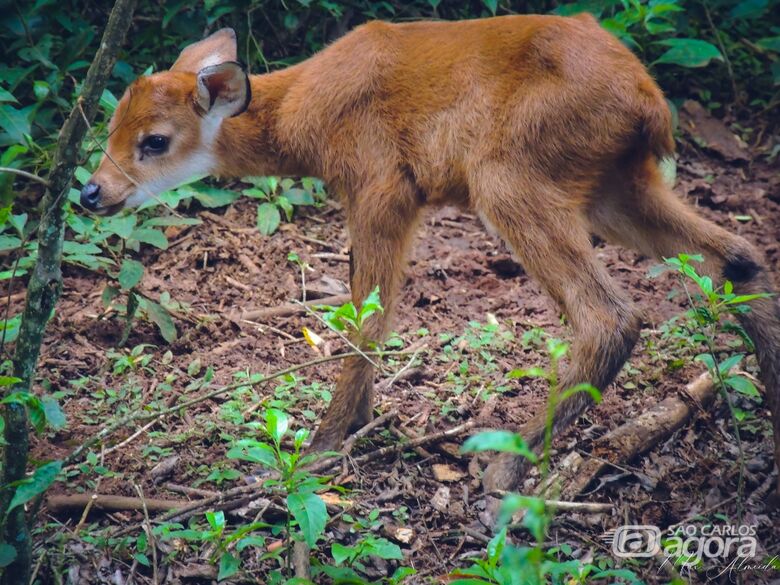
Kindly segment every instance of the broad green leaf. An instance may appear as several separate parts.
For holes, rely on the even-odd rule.
[[[102,253],[101,247],[91,243],[84,243],[72,241],[65,241],[63,244],[63,253],[69,255],[98,255]]]
[[[88,170],[82,166],[78,166],[74,172],[74,177],[82,186],[87,184],[91,178],[92,173]]]
[[[155,229],[147,228],[137,228],[131,233],[129,239],[135,240],[139,242],[149,244],[163,250],[168,249],[168,241],[166,237],[162,232]]]
[[[177,330],[169,312],[159,304],[148,300],[144,300],[144,307],[150,320],[156,324],[163,338],[170,344],[177,339]]]
[[[354,547],[346,546],[336,542],[334,542],[331,547],[331,555],[336,565],[340,565],[349,560],[353,560],[358,550]]]
[[[213,208],[223,207],[230,204],[241,196],[238,192],[206,186],[198,185],[194,190],[194,196],[204,207]]]
[[[109,113],[113,113],[118,105],[118,100],[109,89],[104,89],[100,98],[99,102],[101,107],[105,109]]]
[[[227,458],[247,461],[259,464],[269,468],[275,468],[277,465],[275,452],[271,445],[248,439],[238,441],[226,454]]]
[[[316,493],[310,492],[306,493],[292,493],[287,496],[287,507],[295,520],[308,546],[312,548],[315,546],[317,539],[323,534],[327,520],[327,511],[325,503]]]
[[[497,564],[506,545],[507,528],[503,527],[489,542],[486,550],[488,559],[494,567]]]
[[[482,0],[483,3],[486,8],[494,15],[495,15],[498,7],[498,0]]]
[[[285,196],[279,196],[275,201],[276,206],[284,212],[287,221],[291,221],[294,210],[293,206]]]
[[[743,354],[735,354],[725,359],[718,364],[718,370],[721,375],[727,374],[732,368],[737,366],[742,360],[744,356]]]
[[[289,425],[289,419],[286,413],[280,410],[271,408],[265,411],[266,429],[268,433],[276,442],[280,442],[287,430]]]
[[[699,361],[705,364],[710,372],[716,372],[716,364],[711,354],[705,353],[697,355],[694,359],[695,361]]]
[[[398,585],[403,582],[406,578],[416,574],[417,572],[416,570],[410,567],[398,567],[395,572],[391,576],[389,581],[389,585]]]
[[[756,45],[766,50],[780,53],[780,36],[776,36],[772,37],[767,37],[760,39],[756,41]]]
[[[17,554],[15,548],[9,544],[5,543],[0,543],[0,568],[6,567],[12,563],[16,558]]]
[[[284,192],[284,197],[293,205],[314,205],[315,201],[314,197],[310,191],[298,188],[293,188]]]
[[[102,219],[101,228],[106,231],[113,233],[124,239],[128,239],[136,226],[137,219],[135,215],[131,214],[125,215],[118,215],[106,219]]]
[[[227,552],[224,552],[220,559],[217,580],[220,581],[234,575],[238,570],[240,566],[240,559]]]
[[[212,529],[221,531],[224,530],[226,524],[224,511],[220,510],[215,511],[207,511],[205,514],[207,520]]]
[[[514,369],[507,373],[506,377],[509,379],[538,378],[545,378],[549,375],[543,368],[539,367],[532,367],[524,369]]]
[[[271,203],[266,203],[259,204],[257,211],[257,226],[259,231],[265,235],[271,235],[277,230],[281,222],[281,216],[278,207]]]
[[[0,319],[0,338],[4,339],[5,343],[13,343],[18,337],[22,314],[21,313],[10,318],[4,322]]]
[[[25,140],[24,136],[31,134],[31,126],[26,113],[6,103],[0,103],[0,127],[7,132],[12,141],[15,143],[25,144]]]
[[[17,486],[13,497],[8,507],[6,514],[18,506],[22,505],[31,500],[43,492],[54,482],[62,467],[62,461],[57,460],[44,465],[36,469],[32,477],[22,480]]]
[[[0,102],[6,102],[19,103],[17,99],[11,93],[4,89],[0,87]]]
[[[370,543],[366,548],[369,555],[378,557],[387,560],[403,560],[403,554],[399,546],[391,542],[384,538],[367,537]]]
[[[503,525],[507,523],[519,509],[527,510],[522,523],[531,533],[538,542],[544,539],[545,531],[550,517],[545,508],[545,501],[539,498],[512,493],[504,497],[499,516],[499,525]]]
[[[45,416],[46,422],[50,427],[56,430],[64,428],[67,422],[65,415],[56,399],[50,396],[44,396],[41,400],[41,405]]]
[[[140,283],[144,273],[144,265],[137,261],[130,259],[125,259],[122,263],[120,271],[118,275],[118,281],[123,290],[130,290]]]
[[[760,394],[754,384],[747,378],[743,376],[732,376],[724,380],[726,384],[737,392],[750,397],[759,398]]]
[[[769,0],[743,0],[732,8],[729,14],[731,18],[738,19],[755,19],[760,17],[765,13],[769,6]]]
[[[157,227],[180,226],[190,226],[199,225],[203,222],[197,218],[183,217],[170,216],[166,217],[157,217],[151,218],[143,223],[142,227]]]
[[[7,387],[12,386],[22,381],[20,378],[11,376],[0,376],[0,387]]]
[[[461,452],[470,452],[493,451],[512,453],[523,456],[533,462],[537,462],[537,457],[530,449],[525,441],[519,434],[506,431],[489,431],[476,434],[465,441],[461,448]]]
[[[711,60],[723,60],[721,53],[714,45],[708,42],[696,39],[684,38],[676,38],[674,39],[668,39],[658,42],[659,44],[670,47],[663,55],[656,60],[656,63],[675,64],[690,68],[703,67],[709,64]]]
[[[99,270],[104,267],[109,266],[114,264],[113,260],[101,256],[97,256],[89,254],[66,254],[63,259],[64,262],[83,265],[93,270]]]
[[[0,251],[14,250],[20,248],[22,244],[22,240],[19,237],[2,234],[0,237]]]
[[[251,535],[246,537],[239,540],[236,545],[236,550],[239,552],[250,546],[259,547],[261,548],[265,546],[266,540],[263,536],[259,535]]]
[[[483,580],[483,579],[468,577],[470,578],[457,578],[448,582],[448,585],[494,585],[495,582]],[[458,575],[458,573],[455,574]]]

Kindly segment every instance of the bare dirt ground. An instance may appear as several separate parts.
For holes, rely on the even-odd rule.
[[[41,360],[42,383],[59,393],[70,423],[65,430],[36,438],[33,453],[38,460],[65,456],[112,417],[151,405],[172,404],[182,395],[200,392],[187,386],[210,366],[215,371],[211,387],[232,382],[237,372],[268,373],[318,357],[301,335],[303,325],[322,335],[333,354],[345,345],[310,315],[294,315],[254,324],[233,319],[240,311],[278,305],[302,296],[300,272],[286,257],[292,250],[312,267],[305,279],[312,290],[332,280],[348,282],[348,264],[340,257],[349,249],[343,218],[336,204],[308,209],[270,238],[256,232],[253,202],[242,200],[226,210],[202,216],[203,224],[171,235],[168,251],[146,251],[141,258],[147,270],[140,290],[155,299],[164,291],[183,304],[177,341],[167,346],[150,323],[135,324],[125,349],[116,348],[123,326],[118,318],[101,318],[103,280],[86,271],[67,267],[62,303],[50,325]],[[379,378],[377,412],[399,411],[391,428],[380,429],[358,443],[355,454],[459,425],[487,408],[490,426],[515,428],[544,406],[546,391],[542,384],[505,379],[509,369],[547,364],[543,352],[525,334],[537,327],[564,338],[568,334],[556,307],[475,217],[450,208],[430,212],[416,239],[395,327],[405,346],[427,344],[420,363],[390,387]],[[247,435],[243,422],[257,420],[264,408],[281,405],[295,417],[294,425],[315,428],[338,371],[337,362],[308,369],[251,393],[221,396],[158,422],[122,445],[139,427],[133,426],[115,436],[97,463],[111,472],[98,481],[93,464],[74,468],[67,482],[54,485],[54,494],[98,493],[137,496],[137,483],[146,498],[198,499],[169,489],[173,483],[213,492],[239,485],[251,468],[225,458],[230,438]],[[615,504],[612,513],[560,513],[553,526],[549,542],[569,544],[576,559],[610,556],[602,534],[623,524],[732,523],[736,517],[737,451],[726,407],[721,400],[645,457],[602,478],[585,499]],[[357,466],[345,465],[333,481],[349,489],[350,515],[361,518],[378,508],[382,534],[393,536],[398,525],[412,529],[401,545],[408,565],[418,570],[415,583],[443,576],[485,548],[482,539],[459,528],[473,526],[480,509],[480,462],[456,451],[463,437]],[[655,262],[599,242],[596,251],[614,277],[646,312],[643,336],[628,364],[600,403],[555,442],[555,461],[573,450],[588,453],[593,440],[681,388],[703,369],[663,334],[665,321],[685,310],[684,298],[671,274],[650,280],[646,271]],[[776,172],[764,164],[727,162],[687,145],[680,155],[677,192],[699,207],[702,214],[751,240],[764,251],[776,283],[780,280],[780,186]],[[767,408],[741,399],[738,405],[756,415],[741,428],[746,455],[745,522],[756,527],[764,558],[780,554],[780,516],[766,509],[763,496],[773,477]],[[45,565],[82,573],[87,582],[112,582],[110,574],[128,575],[132,561],[98,543],[75,543],[68,535],[80,516],[41,510],[49,559]],[[86,521],[93,530],[131,526],[143,520],[142,512],[92,513]],[[160,582],[199,582],[182,577],[185,568],[208,564],[185,549],[168,563]],[[632,566],[649,584],[670,579],[656,558]],[[121,357],[138,345],[149,359],[119,374],[115,371]],[[350,525],[341,518],[329,524],[328,533],[335,541],[350,542]],[[752,572],[743,582],[760,583],[780,578],[776,569]],[[247,563],[250,577],[263,583],[263,564]],[[238,470],[239,474],[205,479],[215,470]],[[151,572],[136,565],[137,579],[149,580]],[[387,575],[388,567],[379,561],[370,570]],[[167,470],[151,472],[161,461],[171,462]],[[729,582],[726,574],[712,582]]]

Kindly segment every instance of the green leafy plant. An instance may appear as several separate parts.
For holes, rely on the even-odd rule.
[[[579,583],[609,577],[635,577],[630,571],[623,574],[606,574],[594,565],[573,560],[561,560],[561,550],[545,550],[545,538],[554,513],[542,498],[511,493],[503,497],[498,519],[500,530],[487,546],[485,559],[478,559],[469,567],[456,570],[452,575],[454,585],[538,585],[549,583]],[[498,451],[525,458],[530,464],[539,466],[543,483],[549,474],[552,443],[553,416],[557,404],[579,392],[587,392],[597,403],[601,397],[600,392],[591,385],[585,383],[564,389],[559,389],[559,373],[561,361],[568,352],[569,345],[548,335],[540,336],[537,331],[529,340],[544,340],[550,366],[511,370],[506,376],[511,379],[534,378],[545,380],[549,387],[546,428],[542,456],[537,456],[520,435],[506,431],[493,431],[478,433],[465,441],[461,450],[467,452]],[[523,510],[522,526],[532,535],[536,543],[534,547],[515,546],[508,542],[508,525],[514,515]]]
[[[267,409],[264,415],[265,425],[256,425],[258,431],[262,432],[268,440],[240,439],[227,453],[228,458],[257,464],[276,473],[279,477],[271,477],[263,482],[264,488],[278,492],[285,497],[287,514],[284,530],[289,559],[292,540],[302,540],[312,549],[323,535],[328,518],[327,506],[317,492],[323,489],[323,481],[308,472],[303,468],[323,454],[303,455],[302,448],[309,435],[309,431],[304,428],[298,429],[292,436],[292,453],[283,448],[283,441],[290,432],[288,414],[276,409]]]
[[[243,180],[253,183],[251,187],[241,190],[244,195],[261,201],[257,209],[257,226],[260,232],[266,235],[271,235],[279,228],[283,215],[288,222],[292,220],[295,208],[299,206],[314,205],[322,201],[325,197],[324,185],[321,180],[307,177],[297,182],[290,178],[281,179],[274,177],[247,177]]]
[[[730,395],[730,390],[760,404],[762,398],[750,378],[742,373],[732,371],[742,364],[746,357],[745,353],[719,350],[716,345],[719,339],[736,337],[745,347],[752,351],[753,345],[748,335],[733,318],[750,311],[749,301],[771,297],[769,293],[760,293],[743,295],[735,294],[732,282],[726,280],[721,287],[716,287],[709,276],[699,274],[693,263],[701,263],[705,259],[699,254],[680,254],[676,257],[666,258],[663,265],[653,270],[653,275],[672,270],[678,274],[690,307],[685,315],[687,321],[677,332],[704,350],[693,358],[705,365],[729,408],[736,441],[740,454],[740,471],[738,487],[738,514],[741,518],[741,497],[744,481],[744,454],[740,433],[740,418],[745,419],[745,413],[736,408]]]
[[[323,312],[322,317],[326,324],[334,330],[343,333],[355,334],[359,337],[362,337],[365,323],[373,314],[385,312],[379,296],[379,288],[378,286],[373,289],[362,303],[358,310],[352,301],[350,301],[338,307],[323,305],[317,307],[318,310]]]
[[[213,512],[209,511],[204,514],[209,528],[203,530],[188,528],[176,523],[167,523],[154,528],[153,533],[163,540],[170,540],[177,539],[181,541],[197,544],[212,544],[214,549],[211,561],[218,564],[217,580],[221,581],[234,575],[240,570],[240,559],[238,553],[249,547],[263,547],[266,539],[261,535],[253,533],[261,529],[269,527],[268,523],[258,522],[246,524],[232,531],[228,530],[226,519],[223,511],[219,510]],[[143,538],[136,543],[137,551],[135,559],[145,566],[150,566],[149,560],[145,553],[147,546],[147,539]]]

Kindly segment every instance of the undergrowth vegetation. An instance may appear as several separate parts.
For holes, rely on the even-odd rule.
[[[177,297],[175,286],[153,297],[143,291],[144,261],[155,250],[166,250],[179,231],[201,223],[196,214],[251,200],[257,230],[269,238],[307,206],[321,207],[327,202],[327,188],[318,178],[247,177],[229,186],[200,177],[144,205],[137,213],[104,218],[85,214],[78,204],[78,186],[85,184],[101,157],[109,120],[123,88],[139,75],[167,68],[182,46],[221,26],[233,26],[244,41],[240,54],[253,72],[272,71],[306,58],[354,26],[373,18],[401,21],[422,18],[458,19],[527,12],[566,14],[589,11],[648,64],[674,106],[691,97],[718,115],[728,115],[734,129],[772,160],[780,149],[757,124],[780,104],[780,23],[771,17],[780,7],[778,0],[609,0],[501,2],[299,0],[284,4],[242,0],[139,2],[131,40],[114,69],[66,206],[63,261],[74,270],[91,272],[101,289],[103,311],[94,317],[122,331],[116,346],[105,353],[107,375],[74,379],[67,387],[53,388],[45,373],[40,376],[41,395],[14,392],[7,347],[17,339],[21,314],[11,314],[9,302],[0,320],[3,403],[24,405],[35,432],[44,437],[69,425],[59,403],[79,395],[89,399],[77,422],[96,431],[70,454],[36,462],[32,476],[14,486],[8,511],[21,505],[37,511],[43,493],[57,480],[85,494],[122,474],[104,465],[108,437],[129,425],[171,417],[192,417],[188,430],[168,436],[150,429],[143,457],[160,464],[193,439],[219,450],[221,459],[187,470],[194,488],[225,491],[241,514],[203,508],[151,523],[149,516],[120,535],[82,517],[67,538],[54,522],[36,528],[46,543],[36,551],[54,583],[74,561],[68,538],[121,558],[150,580],[160,564],[198,556],[208,568],[206,577],[301,585],[294,576],[296,543],[305,543],[316,582],[395,585],[422,581],[398,544],[381,531],[383,515],[402,530],[409,517],[406,505],[390,512],[375,506],[355,506],[348,491],[330,483],[328,456],[306,455],[304,447],[323,407],[331,399],[331,385],[297,367],[265,375],[245,370],[218,372],[194,359],[184,371],[171,365],[170,350],[160,356],[150,344],[127,345],[139,320],[154,324],[160,346],[175,343],[184,327],[196,327],[216,317],[198,314]],[[6,57],[0,68],[0,167],[45,176],[61,124],[77,96],[109,9],[104,3],[43,0],[20,2],[0,0],[0,49]],[[600,400],[599,390],[586,385],[557,389],[558,373],[569,346],[541,328],[528,327],[520,334],[490,313],[474,317],[462,330],[434,336],[424,329],[369,347],[390,381],[424,357],[447,366],[444,396],[434,383],[420,393],[435,404],[438,416],[451,422],[495,397],[516,392],[519,383],[551,392],[548,407],[578,391]],[[710,372],[732,416],[729,431],[739,449],[739,503],[742,499],[744,460],[740,435],[767,432],[756,415],[762,399],[752,380],[751,341],[734,319],[754,297],[736,295],[728,281],[720,289],[695,269],[701,258],[691,252],[668,260],[660,270],[676,273],[690,310],[643,337],[651,366],[626,365],[619,379],[624,389],[640,393],[662,376],[697,360]],[[620,564],[602,551],[583,559],[548,537],[557,509],[542,497],[506,495],[497,532],[478,559],[462,563],[445,578],[455,585],[533,585],[547,583],[641,583],[637,564]],[[22,290],[38,254],[34,235],[41,218],[37,204],[44,187],[33,177],[0,171],[0,279],[9,296]],[[323,363],[348,354],[323,355],[315,324],[324,324],[337,335],[360,339],[366,320],[383,309],[378,288],[363,303],[309,309],[310,328],[302,332]],[[528,459],[544,482],[553,466],[550,419],[543,452],[535,456],[519,436],[503,432],[477,434],[464,443],[464,452],[508,452]],[[262,483],[264,498],[257,507],[242,508],[246,478]],[[542,364],[522,364],[516,356],[531,350],[547,355]],[[223,397],[215,414],[193,407],[214,396]],[[327,534],[336,520],[350,528],[340,541]],[[0,543],[0,568],[13,560],[12,547]],[[292,250],[288,257],[305,278],[307,267]],[[230,385],[220,387],[213,381],[218,373],[230,376]],[[261,397],[254,389],[273,383]]]

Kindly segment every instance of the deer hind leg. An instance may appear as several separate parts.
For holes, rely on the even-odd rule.
[[[764,267],[762,258],[758,251],[744,239],[699,216],[664,184],[654,160],[646,159],[628,166],[624,177],[615,176],[603,185],[604,197],[599,199],[588,215],[594,230],[608,240],[633,248],[656,258],[671,257],[681,253],[701,253],[705,261],[698,271],[711,277],[716,285],[727,279],[731,281],[737,294],[749,294],[773,292],[771,280]],[[780,470],[780,307],[775,297],[755,300],[749,303],[751,310],[740,317],[740,322],[753,340],[769,407],[772,414],[776,465]],[[780,479],[779,475],[776,496],[780,502]]]
[[[529,181],[505,172],[500,168],[486,167],[482,168],[472,187],[472,198],[481,217],[501,235],[519,258],[526,271],[539,281],[567,314],[573,329],[573,341],[568,368],[561,374],[560,389],[566,389],[581,383],[589,383],[604,392],[630,354],[639,334],[640,319],[624,292],[619,290],[597,259],[591,245],[583,213],[566,202],[574,200],[554,186]],[[487,468],[483,482],[486,491],[516,488],[524,473],[525,461],[503,453]],[[559,432],[573,422],[593,401],[588,393],[578,393],[558,404],[553,417],[553,433]],[[543,440],[547,418],[546,411],[537,414],[518,430],[531,447],[538,450]]]
[[[365,350],[368,343],[383,341],[390,324],[403,278],[406,258],[419,211],[414,186],[403,178],[366,188],[346,203],[347,221],[352,243],[350,262],[351,296],[357,308],[375,287],[379,286],[384,313],[377,313],[367,321],[359,339],[353,336],[352,343]],[[373,396],[374,368],[369,361],[361,357],[353,357],[345,360],[330,404],[320,424],[312,444],[312,451],[337,450],[348,430],[364,425],[373,418]]]

